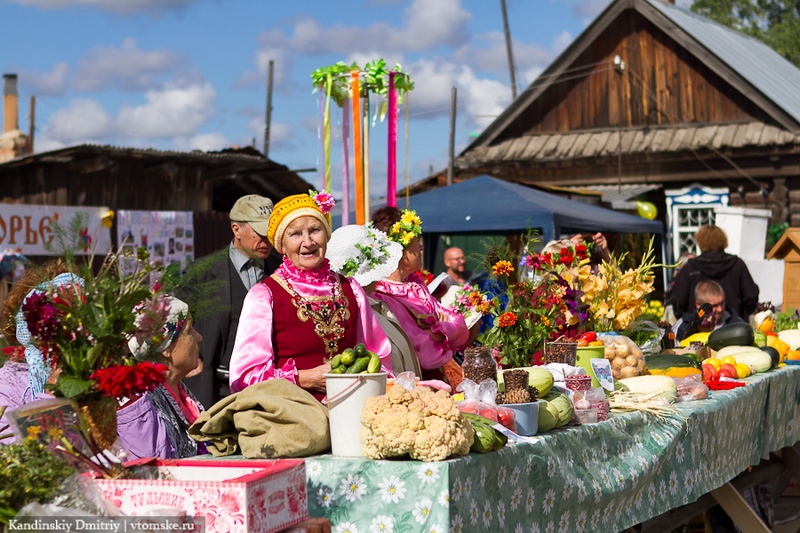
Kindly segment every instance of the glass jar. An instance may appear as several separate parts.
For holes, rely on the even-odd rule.
[[[463,375],[464,379],[469,379],[478,384],[487,379],[491,379],[497,382],[497,366],[496,362],[492,356],[492,351],[490,347],[470,347],[465,350],[464,355],[464,360],[462,364]]]

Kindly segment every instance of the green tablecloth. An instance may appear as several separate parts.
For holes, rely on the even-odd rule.
[[[762,455],[800,441],[800,367],[787,367],[748,378],[748,386],[714,393],[706,400],[675,404],[677,414],[663,419],[641,413],[620,414],[605,422],[565,428],[541,435],[538,442],[513,445],[496,452],[433,463],[410,461],[373,461],[324,456],[305,460],[310,515],[330,518],[335,532],[370,533],[501,531],[532,532],[612,532],[621,530],[696,499],[721,486],[761,459]]]

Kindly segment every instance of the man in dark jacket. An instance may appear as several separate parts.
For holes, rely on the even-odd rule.
[[[724,252],[727,245],[727,237],[723,230],[715,226],[702,226],[695,235],[695,241],[702,252],[698,257],[688,260],[675,278],[673,285],[666,295],[667,304],[673,304],[676,316],[681,317],[688,311],[694,311],[695,307],[694,295],[697,284],[704,280],[717,281],[724,291],[727,307],[736,315],[746,321],[750,315],[754,313],[758,303],[759,289],[753,280],[745,263],[741,258]]]
[[[228,367],[244,298],[251,287],[271,274],[280,263],[280,257],[272,253],[272,248],[266,236],[273,203],[269,198],[257,195],[248,195],[237,200],[229,214],[233,238],[229,246],[197,261],[190,268],[203,272],[197,285],[212,284],[214,291],[210,302],[205,300],[205,306],[212,305],[214,310],[202,309],[204,301],[198,301],[197,294],[192,302],[202,308],[196,314],[194,328],[204,337],[200,349],[203,370],[193,376],[183,379],[185,383],[206,408],[230,394],[228,383]]]

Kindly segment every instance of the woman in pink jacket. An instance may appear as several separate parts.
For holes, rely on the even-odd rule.
[[[439,369],[452,360],[453,354],[467,346],[470,341],[470,333],[460,312],[442,306],[430,293],[424,281],[416,272],[422,269],[422,255],[423,251],[421,221],[415,212],[387,206],[379,209],[373,214],[372,225],[387,234],[390,240],[400,243],[404,248],[403,255],[395,272],[377,283],[373,296],[387,304],[410,339],[417,354],[424,379],[442,379],[442,373]]]

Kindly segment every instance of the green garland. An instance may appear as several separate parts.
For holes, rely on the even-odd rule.
[[[343,106],[344,102],[350,98],[350,89],[351,85],[350,72],[356,70],[361,72],[365,75],[360,84],[361,96],[366,98],[369,94],[384,95],[388,93],[389,77],[390,70],[395,72],[394,86],[398,93],[398,104],[402,103],[404,95],[414,89],[414,82],[408,74],[403,72],[400,64],[395,64],[394,69],[389,69],[385,60],[381,58],[366,63],[363,69],[355,62],[349,65],[341,61],[329,66],[317,68],[311,75],[314,92],[321,90],[329,94],[339,107]]]

